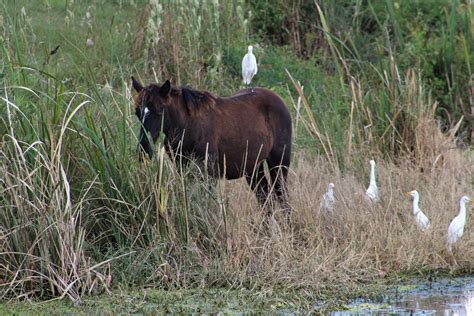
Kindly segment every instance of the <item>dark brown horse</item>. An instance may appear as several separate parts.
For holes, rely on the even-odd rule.
[[[155,143],[161,131],[165,134],[165,144],[168,155],[179,155],[183,157],[194,157],[202,161],[206,161],[208,173],[214,177],[224,177],[228,179],[235,179],[244,176],[260,202],[263,206],[271,191],[281,203],[286,203],[286,184],[291,152],[292,126],[289,111],[280,97],[271,91],[261,88],[245,89],[230,97],[217,97],[207,92],[197,91],[187,87],[174,87],[167,80],[163,85],[153,84],[144,87],[132,77],[133,88],[139,93],[135,96],[136,113],[142,125],[139,138],[140,148],[152,158],[152,148],[146,134],[148,131]],[[268,164],[271,181],[269,184],[264,172],[264,160]]]

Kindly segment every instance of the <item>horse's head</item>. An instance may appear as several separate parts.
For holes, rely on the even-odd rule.
[[[151,159],[152,155],[152,147],[147,137],[147,133],[150,133],[154,143],[158,137],[163,127],[164,112],[171,101],[170,90],[171,92],[171,85],[169,79],[163,85],[151,84],[145,87],[144,87],[132,76],[132,83],[133,87],[138,93],[134,99],[136,107],[136,114],[141,123],[140,136],[139,135],[140,150],[144,151]]]

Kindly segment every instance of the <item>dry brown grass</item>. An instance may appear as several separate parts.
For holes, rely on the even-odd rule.
[[[446,250],[447,226],[457,213],[459,198],[463,195],[472,195],[472,166],[465,155],[457,151],[450,163],[439,169],[421,172],[417,167],[401,163],[397,165],[382,161],[377,164],[377,172],[381,201],[373,206],[364,199],[365,188],[368,184],[368,159],[364,170],[354,169],[343,175],[335,173],[326,161],[298,153],[293,166],[290,187],[291,204],[293,208],[290,227],[280,220],[273,220],[268,231],[263,228],[263,213],[256,204],[244,181],[226,182],[224,191],[229,205],[228,235],[229,251],[224,264],[224,270],[233,271],[235,279],[263,285],[282,284],[292,287],[306,287],[323,289],[338,284],[370,281],[379,278],[380,274],[418,271],[423,272],[440,269],[453,271],[459,269],[472,271],[474,259],[473,220],[467,222],[465,234],[457,245],[453,255]],[[421,207],[433,224],[425,234],[415,226],[410,199],[402,193],[416,188],[421,194]],[[330,181],[335,183],[336,204],[334,214],[319,212],[320,199]]]
[[[473,219],[469,217],[463,238],[456,244],[456,250],[451,254],[446,250],[447,227],[458,211],[459,199],[464,195],[473,196],[472,180],[474,168],[472,151],[463,151],[455,147],[455,135],[458,125],[452,127],[448,133],[442,133],[434,117],[436,104],[432,103],[414,72],[410,70],[402,79],[394,65],[393,122],[381,136],[369,136],[370,142],[363,144],[364,137],[348,138],[349,145],[344,157],[345,172],[339,170],[336,153],[331,150],[331,140],[323,135],[298,84],[292,80],[306,109],[306,116],[302,120],[303,125],[322,147],[324,156],[313,157],[301,151],[294,156],[289,185],[292,209],[290,226],[280,218],[278,208],[268,230],[264,228],[264,215],[243,180],[234,182],[221,181],[222,195],[225,201],[227,218],[226,234],[220,234],[220,244],[227,246],[227,256],[220,264],[234,282],[266,286],[280,284],[290,287],[308,287],[320,290],[334,285],[373,281],[388,273],[423,272],[436,270],[455,271],[473,271],[474,263]],[[420,193],[420,206],[431,221],[431,227],[425,234],[416,227],[412,211],[412,201],[403,193],[417,189]],[[355,107],[353,124],[359,127],[371,119],[370,110],[363,102],[361,87],[353,82],[351,86]],[[367,202],[364,195],[368,185],[369,161],[373,157],[378,161],[376,171],[381,201],[374,205]],[[320,200],[329,182],[335,183],[336,204],[334,214],[319,212]],[[393,144],[391,159],[382,159],[377,149],[377,142]]]

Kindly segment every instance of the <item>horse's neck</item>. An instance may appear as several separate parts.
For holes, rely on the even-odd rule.
[[[173,137],[178,136],[175,134],[181,134],[186,127],[186,120],[184,116],[180,110],[175,108],[174,105],[169,107],[164,111],[163,126],[163,131],[167,137]]]
[[[180,151],[186,151],[187,147],[189,147],[189,143],[192,142],[192,138],[193,134],[188,131],[193,128],[189,118],[181,111],[173,108],[169,108],[165,114],[164,121],[163,132],[166,136],[165,141],[170,148],[175,152]]]

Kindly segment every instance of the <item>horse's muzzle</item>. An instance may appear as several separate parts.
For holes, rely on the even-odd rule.
[[[145,131],[142,127],[140,131],[140,136],[139,141],[140,139],[139,146],[139,161],[143,163],[144,158],[144,154],[147,154],[149,159],[153,159],[152,158],[153,153],[152,148]]]

